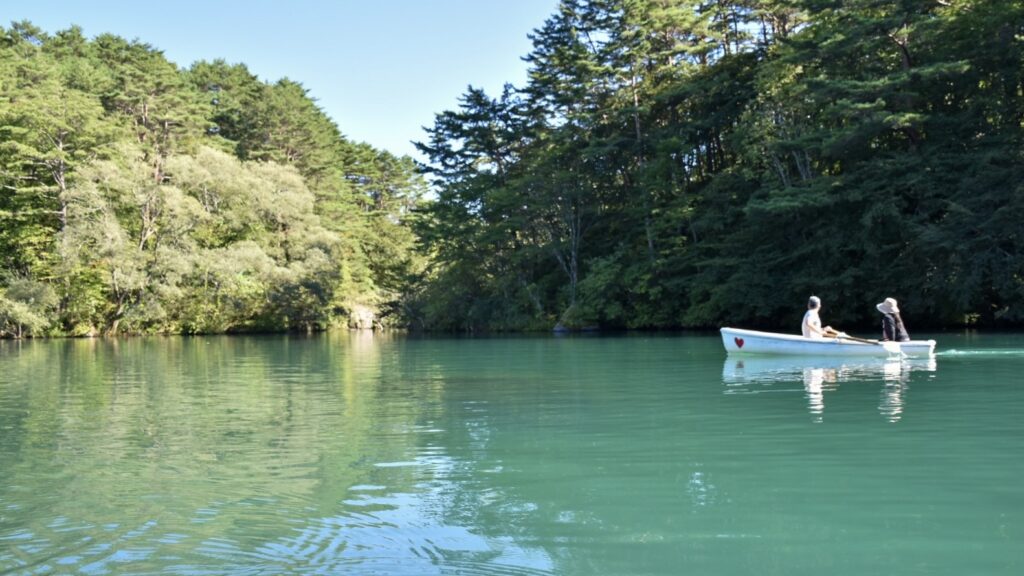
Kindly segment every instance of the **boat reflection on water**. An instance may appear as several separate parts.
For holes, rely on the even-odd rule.
[[[755,394],[769,392],[796,391],[784,385],[802,383],[810,414],[815,421],[822,422],[825,406],[825,393],[836,390],[842,382],[882,383],[878,409],[881,415],[891,422],[898,422],[903,414],[911,374],[916,371],[933,372],[937,369],[935,357],[919,358],[878,358],[766,356],[747,356],[742,357],[727,357],[723,369],[723,383],[726,387],[725,394]]]

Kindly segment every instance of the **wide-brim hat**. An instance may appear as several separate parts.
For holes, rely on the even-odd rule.
[[[883,313],[890,314],[899,313],[899,309],[896,300],[892,298],[886,298],[883,302],[876,305],[876,307],[879,311]]]

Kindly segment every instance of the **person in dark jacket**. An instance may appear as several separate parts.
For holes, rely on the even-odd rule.
[[[883,319],[882,326],[883,332],[882,341],[897,341],[902,342],[909,341],[910,337],[904,326],[896,300],[892,298],[886,298],[883,302],[876,305],[876,307],[883,315]]]

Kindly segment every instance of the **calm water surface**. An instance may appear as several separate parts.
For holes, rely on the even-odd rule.
[[[232,337],[0,342],[0,573],[169,574],[779,574],[1024,574],[1024,335],[942,334],[935,360],[873,363],[727,358],[716,336],[436,339],[341,333],[312,337]]]

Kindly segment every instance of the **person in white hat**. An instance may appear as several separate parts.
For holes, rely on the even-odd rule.
[[[876,307],[883,315],[883,319],[882,326],[883,332],[882,341],[897,341],[902,342],[909,341],[910,337],[904,326],[896,300],[890,297],[885,299],[882,303],[877,304]]]

